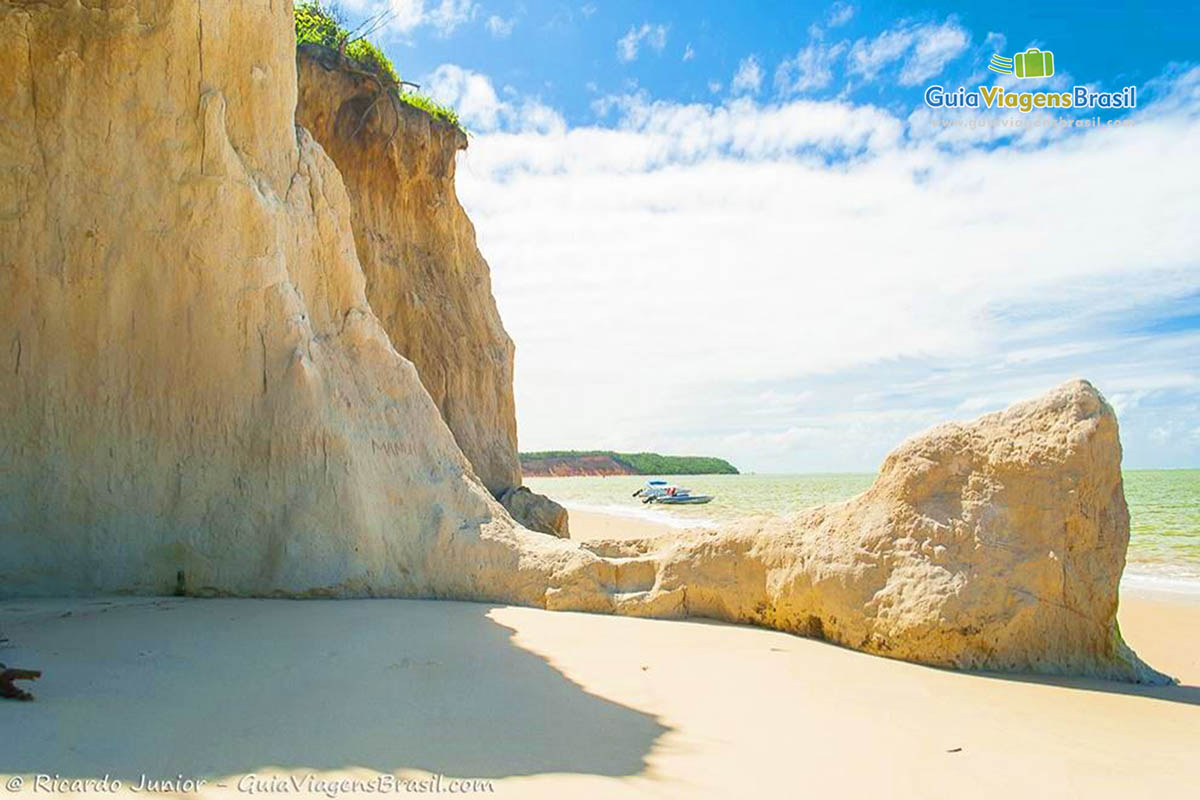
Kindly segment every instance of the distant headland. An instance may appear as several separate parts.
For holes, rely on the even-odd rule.
[[[520,453],[520,464],[524,475],[533,477],[599,475],[667,475],[738,474],[738,469],[724,459],[704,456],[673,456],[647,452],[637,453],[621,453],[613,451],[577,451],[565,450]]]

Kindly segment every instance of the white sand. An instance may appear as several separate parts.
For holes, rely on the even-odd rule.
[[[0,662],[46,670],[33,703],[2,702],[5,742],[0,751],[0,773],[122,778],[207,777],[202,794],[237,796],[238,777],[247,773],[367,779],[381,772],[419,778],[431,773],[489,778],[498,797],[610,798],[871,797],[1183,797],[1200,783],[1200,604],[1194,596],[1125,594],[1120,618],[1125,637],[1152,665],[1182,678],[1183,686],[1152,689],[1095,681],[964,674],[891,661],[776,632],[697,621],[655,621],[454,602],[137,599],[0,602],[0,628],[15,644],[0,651]],[[305,796],[292,790],[258,795]]]
[[[618,515],[572,509],[569,512],[571,539],[581,541],[600,539],[619,539],[638,538],[677,533],[685,528],[661,524],[649,519],[627,515]]]

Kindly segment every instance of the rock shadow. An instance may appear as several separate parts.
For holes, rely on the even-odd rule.
[[[539,656],[512,643],[512,631],[487,618],[494,605],[460,602],[401,600],[344,600],[338,601],[141,599],[111,601],[11,601],[0,605],[0,624],[16,644],[0,655],[11,664],[41,668],[46,676],[33,686],[36,702],[5,704],[6,729],[13,733],[0,753],[0,773],[43,773],[68,777],[222,777],[278,767],[296,770],[333,770],[360,767],[387,773],[411,769],[457,777],[496,778],[554,772],[626,777],[644,771],[649,751],[668,729],[653,716],[584,691]]]

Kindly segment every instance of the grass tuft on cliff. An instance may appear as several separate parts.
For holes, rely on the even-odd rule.
[[[449,123],[461,131],[465,131],[454,109],[438,103],[429,96],[404,91],[399,75],[391,61],[377,45],[362,37],[351,39],[353,32],[345,26],[343,16],[338,5],[317,0],[306,0],[296,5],[294,11],[296,39],[297,45],[315,44],[337,51],[344,46],[342,52],[360,68],[376,76],[387,89],[392,90],[399,101],[425,111],[435,118]]]

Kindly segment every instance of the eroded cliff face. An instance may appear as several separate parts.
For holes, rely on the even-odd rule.
[[[569,536],[567,510],[550,499],[522,488],[513,393],[513,343],[504,329],[492,294],[489,267],[476,246],[474,227],[457,199],[454,182],[457,153],[468,145],[463,132],[411,106],[393,102],[369,75],[353,72],[329,49],[307,44],[297,51],[299,91],[296,118],[323,146],[343,177],[350,200],[352,228],[358,257],[365,276],[367,298],[397,351],[410,359],[464,454],[488,489],[520,523],[534,530],[563,537]]]
[[[351,211],[341,176],[318,144],[294,124],[296,81],[290,5],[276,2],[203,3],[162,1],[84,5],[0,3],[0,32],[11,45],[0,55],[3,201],[0,217],[0,337],[8,357],[0,394],[3,499],[0,503],[0,590],[6,595],[127,591],[263,594],[432,594],[471,591],[473,567],[442,583],[435,553],[466,537],[477,541],[490,527],[516,528],[474,475],[409,361],[397,354],[367,299],[350,225]],[[501,571],[516,571],[517,554],[509,548]]]
[[[326,49],[307,45],[297,55],[299,94],[295,120],[311,132],[339,168],[351,200],[351,224],[369,301],[397,351],[411,360],[459,445],[486,486],[496,495],[521,484],[513,393],[513,343],[504,329],[492,295],[489,267],[476,246],[474,227],[457,199],[454,182],[457,152],[468,145],[462,131],[410,106],[381,97],[378,83],[339,67]]]
[[[581,546],[518,527],[475,474],[411,362],[398,353],[372,307],[353,232],[351,200],[332,160],[293,119],[296,87],[290,6],[261,0],[225,4],[166,0],[83,5],[0,2],[0,33],[11,46],[0,52],[0,182],[0,340],[7,352],[0,404],[0,595],[122,593],[451,597],[623,614],[713,617],[820,637],[869,652],[944,666],[1094,675],[1125,680],[1163,681],[1122,642],[1114,620],[1128,536],[1115,415],[1096,390],[1082,380],[974,423],[941,427],[903,444],[886,462],[875,485],[860,497],[753,528]]]

